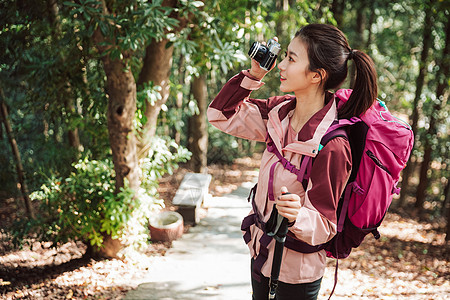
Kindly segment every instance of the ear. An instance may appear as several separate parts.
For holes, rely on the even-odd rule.
[[[313,84],[317,84],[321,85],[326,79],[327,73],[324,69],[318,69],[317,71],[313,73],[312,82]]]

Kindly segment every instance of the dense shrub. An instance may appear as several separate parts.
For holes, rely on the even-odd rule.
[[[16,243],[22,243],[31,233],[40,241],[52,241],[56,245],[72,240],[80,240],[87,244],[97,248],[102,247],[105,233],[115,239],[120,239],[124,245],[138,248],[146,243],[148,239],[148,232],[147,225],[149,217],[163,206],[163,200],[158,199],[157,187],[159,178],[178,167],[178,162],[186,161],[190,156],[190,152],[169,140],[156,137],[153,141],[148,158],[141,160],[142,180],[141,188],[136,192],[130,189],[127,184],[119,192],[115,192],[115,176],[113,162],[107,159],[102,161],[83,159],[73,165],[73,172],[66,178],[52,177],[36,191],[31,194],[31,199],[39,202],[39,212],[35,220],[23,222],[14,226],[14,237]]]

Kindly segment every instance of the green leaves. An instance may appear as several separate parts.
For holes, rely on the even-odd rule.
[[[149,156],[141,161],[143,176],[141,188],[137,191],[131,190],[125,181],[125,187],[116,192],[115,183],[114,164],[109,160],[98,161],[85,158],[73,165],[74,170],[67,178],[51,177],[41,188],[30,195],[31,200],[40,202],[38,219],[34,223],[29,223],[27,228],[21,229],[22,234],[26,234],[31,230],[37,232],[40,240],[54,241],[56,243],[72,240],[80,240],[96,247],[102,247],[103,238],[106,233],[115,239],[126,237],[131,245],[146,242],[145,237],[146,225],[148,218],[155,209],[163,205],[162,201],[157,199],[157,193],[158,179],[166,173],[172,173],[174,169],[178,167],[178,162],[186,162],[190,157],[190,152],[185,148],[178,145],[172,140],[155,137],[152,144]],[[130,226],[139,232],[135,236],[136,240],[132,240],[129,235],[123,236]]]
[[[160,40],[166,36],[167,32],[171,30],[180,23],[177,19],[170,17],[173,8],[162,6],[162,1],[138,1],[129,5],[117,3],[115,7],[103,7],[102,2],[91,0],[83,0],[78,3],[68,2],[64,2],[64,5],[70,8],[70,13],[74,22],[81,22],[88,27],[86,31],[78,31],[79,36],[84,36],[88,33],[90,39],[97,29],[103,37],[103,41],[97,41],[98,45],[104,48],[103,55],[109,54],[115,59],[123,59],[122,53],[130,51],[134,52],[141,48],[145,47],[152,39]]]
[[[161,86],[154,85],[153,82],[145,82],[141,90],[137,92],[137,106],[135,122],[136,126],[135,127],[138,132],[147,121],[147,117],[145,116],[145,112],[147,103],[150,103],[150,105],[155,105],[158,100],[161,100]]]
[[[214,56],[213,57],[212,63],[216,65],[220,65],[220,69],[224,74],[228,73],[229,69],[231,69],[234,63],[240,63],[248,60],[244,53],[240,49],[236,49],[236,44],[228,42],[222,42],[219,40],[217,40],[217,43],[213,49]]]
[[[173,140],[169,138],[164,138],[156,135],[152,140],[148,156],[140,161],[140,164],[142,172],[142,187],[147,190],[156,191],[158,184],[157,180],[167,173],[170,174],[178,167],[178,163],[188,161],[192,154],[185,148],[179,145]]]
[[[31,199],[40,202],[40,216],[37,222],[30,225],[39,232],[41,240],[50,240],[56,242],[65,242],[69,240],[81,240],[97,247],[102,247],[104,232],[114,238],[120,238],[123,231],[133,216],[133,211],[143,209],[147,212],[155,205],[159,206],[160,202],[151,197],[145,196],[145,192],[141,191],[137,194],[126,186],[117,193],[115,192],[114,167],[110,160],[98,161],[85,158],[74,165],[74,171],[65,179],[53,177],[37,191],[31,194]],[[141,215],[139,222],[145,223],[148,216]],[[146,198],[146,202],[138,198]]]

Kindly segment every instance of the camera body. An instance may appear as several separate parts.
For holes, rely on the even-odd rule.
[[[267,46],[255,41],[250,48],[248,55],[252,58],[259,62],[261,68],[267,71],[269,71],[273,64],[276,60],[280,51],[281,51],[281,47],[279,43],[272,39],[268,39]]]

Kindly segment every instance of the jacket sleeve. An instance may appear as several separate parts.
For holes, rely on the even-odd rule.
[[[296,237],[312,245],[317,245],[322,244],[330,240],[337,233],[337,218],[336,213],[340,197],[345,187],[351,172],[352,161],[350,145],[346,139],[341,137],[337,137],[328,142],[326,146],[320,151],[314,161],[307,189],[305,195],[305,200],[294,225],[290,230]]]
[[[264,142],[266,137],[267,130],[266,126],[268,117],[268,110],[270,99],[266,100],[254,99],[249,98],[252,91],[260,88],[264,83],[255,79],[246,71],[242,71],[227,82],[209,106],[207,113],[208,119],[211,124],[222,131],[237,137]]]

